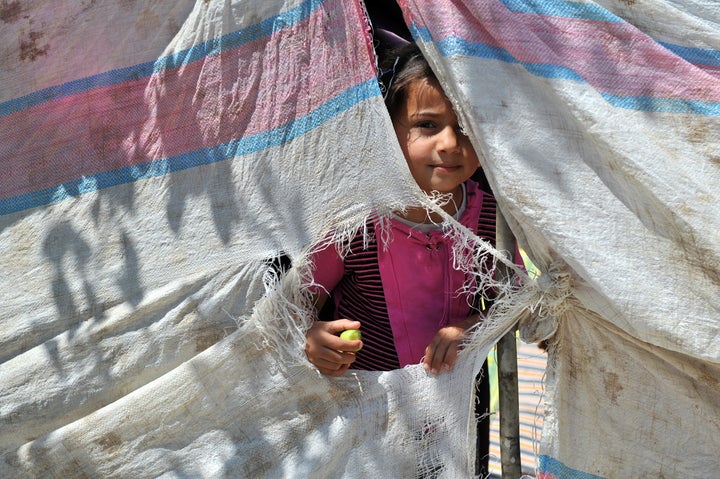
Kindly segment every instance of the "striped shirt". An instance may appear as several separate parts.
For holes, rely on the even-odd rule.
[[[364,347],[351,367],[364,370],[391,370],[420,361],[425,347],[440,327],[465,319],[472,311],[472,298],[457,293],[470,278],[453,268],[450,240],[441,231],[421,232],[396,219],[391,219],[393,237],[388,246],[379,249],[375,236],[376,223],[370,220],[365,233],[370,240],[365,245],[365,236],[361,231],[349,244],[349,253],[342,259],[332,246],[315,256],[315,281],[331,292],[334,308],[332,319],[345,318],[360,321]],[[467,206],[460,219],[461,223],[475,231],[481,238],[494,243],[496,202],[491,195],[479,189],[474,182],[468,181],[466,199]]]

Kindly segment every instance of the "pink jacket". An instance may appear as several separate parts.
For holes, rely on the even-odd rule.
[[[440,328],[465,319],[470,312],[473,301],[472,295],[460,292],[466,282],[465,274],[453,268],[453,260],[451,239],[444,236],[443,232],[436,230],[426,234],[412,228],[396,219],[392,219],[392,239],[387,248],[379,245],[377,257],[390,323],[399,360],[401,366],[419,363],[426,347]],[[315,256],[315,282],[334,294],[344,275],[344,262],[332,245]],[[494,203],[494,199],[479,189],[476,183],[468,180],[466,208],[460,220],[463,225],[474,231],[478,230],[478,221],[483,202],[487,198]],[[336,302],[340,301],[342,291],[334,295]]]

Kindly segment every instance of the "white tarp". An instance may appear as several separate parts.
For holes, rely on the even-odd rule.
[[[694,1],[543,2],[524,0],[401,2],[408,24],[437,70],[479,152],[503,213],[543,276],[500,302],[487,328],[478,331],[453,373],[430,378],[418,365],[388,373],[360,373],[333,380],[318,375],[302,356],[302,329],[307,324],[296,276],[290,274],[282,289],[272,287],[264,261],[285,251],[302,270],[305,250],[333,227],[349,233],[373,210],[384,213],[422,199],[404,165],[379,93],[364,12],[355,2],[334,0],[170,2],[4,2],[0,9],[0,281],[0,477],[330,477],[416,477],[416,469],[446,477],[468,477],[473,456],[472,380],[491,344],[519,318],[526,339],[550,338],[548,390],[539,477],[711,477],[720,449],[719,236],[717,202],[720,95],[720,6]]]
[[[493,2],[443,2],[442,8],[409,1],[415,34],[434,43],[428,47],[487,159],[485,170],[518,239],[547,278],[561,279],[556,286],[568,283],[571,293],[546,322],[524,323],[521,328],[527,339],[539,339],[552,331],[545,425],[540,450],[540,470],[548,477],[713,477],[720,448],[720,234],[716,187],[720,178],[717,150],[720,131],[719,32],[720,7],[703,2],[533,2],[511,1]]]

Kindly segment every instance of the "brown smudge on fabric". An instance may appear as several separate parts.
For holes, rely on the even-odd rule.
[[[22,9],[19,0],[11,1],[3,0],[0,6],[0,19],[5,23],[12,23],[18,20],[20,16]]]
[[[34,61],[40,56],[46,56],[49,49],[49,45],[38,46],[38,41],[44,36],[44,32],[31,31],[26,38],[20,40],[20,60],[23,61],[27,60]]]
[[[118,447],[122,444],[122,440],[120,436],[113,432],[109,432],[104,435],[99,439],[95,442],[101,446],[104,451],[107,451]]]
[[[711,129],[707,122],[702,122],[698,121],[691,125],[688,132],[687,138],[689,142],[698,144],[707,142]]]
[[[204,326],[194,331],[195,339],[195,350],[197,354],[212,346],[221,340],[227,335],[223,329],[213,326]]]
[[[182,24],[177,21],[177,20],[174,16],[170,15],[171,16],[168,16],[165,22],[165,28],[174,35],[175,34],[180,30]]]
[[[613,404],[617,405],[618,394],[623,388],[619,377],[616,373],[610,372],[604,374],[604,385],[605,393],[610,400]]]
[[[162,24],[161,20],[157,15],[151,11],[149,7],[145,6],[142,12],[139,14],[135,23],[135,28],[139,31],[153,31],[159,29]]]

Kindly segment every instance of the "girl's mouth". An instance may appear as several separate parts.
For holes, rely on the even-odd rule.
[[[456,171],[460,168],[460,166],[446,165],[433,165],[431,166],[435,171],[444,172],[448,172],[448,173]]]

